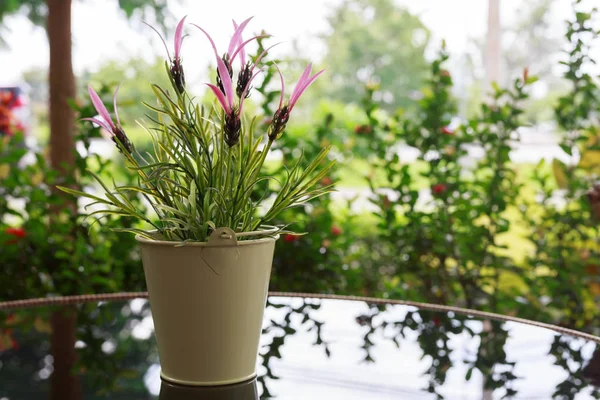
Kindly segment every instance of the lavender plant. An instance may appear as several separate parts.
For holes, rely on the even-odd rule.
[[[218,104],[212,107],[205,107],[196,103],[186,88],[181,52],[184,17],[177,26],[174,41],[174,56],[167,61],[166,68],[173,89],[172,93],[156,85],[152,85],[157,105],[146,104],[152,114],[147,116],[152,125],[144,128],[152,139],[153,153],[139,154],[122,128],[117,111],[116,91],[114,98],[114,120],[90,85],[88,92],[100,116],[90,120],[109,132],[126,161],[128,168],[139,175],[138,185],[113,185],[112,189],[98,177],[94,176],[105,192],[103,197],[61,186],[62,191],[92,199],[91,205],[103,207],[88,215],[123,215],[132,216],[146,222],[152,229],[128,228],[121,229],[149,238],[177,241],[205,241],[214,229],[227,226],[237,232],[255,231],[272,220],[281,212],[309,201],[332,190],[332,185],[317,185],[328,173],[334,162],[325,160],[330,146],[323,148],[306,168],[302,154],[291,163],[284,180],[276,181],[273,177],[260,174],[273,143],[283,135],[292,111],[301,95],[324,71],[312,75],[312,63],[306,67],[289,99],[285,100],[285,86],[283,76],[275,64],[281,80],[281,95],[278,106],[266,131],[262,133],[256,117],[243,116],[243,107],[252,90],[252,83],[261,71],[261,61],[271,48],[266,49],[254,61],[246,59],[245,47],[263,34],[244,41],[242,34],[251,17],[238,25],[234,22],[234,31],[227,51],[221,57],[211,36],[200,26],[194,25],[206,35],[215,53],[217,65],[216,83],[207,85],[215,96]],[[129,199],[132,193],[143,196],[159,218],[155,221],[143,214]],[[263,196],[256,200],[251,197],[257,185],[265,181],[276,186],[276,195],[271,197]],[[237,58],[241,62],[235,85],[233,65]],[[267,210],[259,214],[261,208]]]

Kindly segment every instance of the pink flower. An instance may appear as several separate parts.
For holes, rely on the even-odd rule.
[[[239,108],[243,108],[243,99],[245,98],[251,82],[257,75],[260,71],[254,74],[253,71],[256,65],[268,51],[272,46],[261,54],[254,65],[246,64],[245,46],[252,41],[270,35],[259,35],[255,36],[243,42],[242,33],[243,31],[252,18],[245,19],[239,26],[234,20],[233,22],[235,29],[229,44],[228,51],[221,57],[211,36],[204,29],[197,25],[192,24],[203,32],[210,42],[217,59],[217,87],[223,96],[221,96],[211,87],[223,109],[228,113],[227,109],[222,101],[222,97],[227,98],[230,93],[228,103],[233,104],[233,85],[232,81],[233,73],[232,64],[239,53],[242,64],[242,70],[237,84],[238,90],[236,91],[240,101]],[[240,79],[245,71],[244,79]],[[229,81],[225,76],[229,76]]]
[[[234,112],[234,104],[233,83],[228,71],[227,67],[221,58],[217,58],[217,70],[220,76],[222,89],[213,84],[208,83],[206,84],[213,92],[224,111],[228,114]],[[243,103],[243,99],[240,99],[240,108]]]
[[[187,16],[184,16],[177,25],[174,38],[174,60],[180,60],[181,49],[183,38],[182,33],[183,35],[183,30],[184,22]]]
[[[257,59],[256,63],[246,63],[245,46],[252,41],[260,37],[264,37],[268,35],[255,36],[249,40],[243,41],[242,32],[252,18],[248,18],[239,25],[233,20],[235,31],[230,41],[227,53],[221,58],[212,37],[200,26],[193,24],[205,34],[211,44],[215,53],[217,64],[217,85],[207,83],[207,86],[211,89],[225,113],[224,120],[224,135],[226,143],[231,147],[238,143],[241,126],[240,116],[243,109],[243,102],[248,96],[248,91],[252,82],[261,71],[254,72],[255,67],[270,48],[264,51]],[[239,99],[237,105],[234,97],[233,74],[232,64],[239,53],[242,64],[242,69],[238,77],[237,86],[235,92]]]
[[[88,92],[93,105],[101,118],[83,118],[83,120],[88,120],[102,127],[107,131],[112,134],[112,139],[117,145],[121,151],[120,143],[127,152],[132,153],[133,151],[133,145],[129,140],[122,128],[119,118],[117,108],[117,95],[119,88],[118,86],[113,97],[113,105],[116,119],[116,123],[114,122],[99,96],[92,87],[88,84]]]
[[[285,128],[291,113],[299,98],[304,92],[325,70],[322,70],[311,76],[312,68],[312,63],[309,63],[300,77],[287,103],[284,105],[283,101],[284,97],[285,87],[283,76],[279,68],[275,65],[279,73],[281,82],[281,95],[278,109],[274,115],[272,124],[269,129],[269,139],[272,141],[279,137]]]
[[[167,54],[170,64],[170,75],[174,86],[181,95],[185,90],[185,79],[181,57],[181,50],[183,39],[183,32],[184,22],[187,16],[184,16],[177,25],[174,37],[174,57],[171,58],[168,48],[162,36],[155,28],[148,24],[147,25],[157,33],[163,44],[167,52]]]
[[[234,19],[232,21],[234,28],[234,34],[231,39],[229,45],[228,49],[228,53],[231,57],[232,64],[238,52],[240,56],[240,63],[242,70],[246,64],[246,53],[244,48],[245,46],[242,35],[243,30],[247,24],[248,24],[252,17],[242,22],[241,28]],[[257,37],[250,39],[251,42]]]
[[[245,48],[246,44],[256,39],[270,36],[268,35],[261,35],[255,36],[245,42],[242,36],[242,32],[236,22],[232,20],[235,31],[240,33],[234,35],[231,40],[227,54],[231,56],[230,62],[233,63],[238,54],[240,55],[240,64],[241,68],[238,77],[236,89],[237,96],[241,99],[249,96],[249,92],[251,88],[250,83],[254,78],[253,71],[256,66],[272,47],[276,46],[276,44],[266,49],[260,54],[255,63],[246,60],[246,52]],[[228,66],[231,70],[231,65]],[[243,22],[249,21],[249,19]]]

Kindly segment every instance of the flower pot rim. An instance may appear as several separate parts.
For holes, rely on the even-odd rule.
[[[277,227],[268,225],[263,225],[257,230],[249,232],[234,232],[227,228],[231,232],[235,235],[235,239],[232,241],[238,246],[244,246],[257,244],[265,242],[273,242],[279,239],[280,235],[275,233],[281,229]],[[222,244],[217,241],[212,242],[211,238],[207,241],[189,241],[187,242],[152,239],[145,238],[140,235],[136,235],[135,240],[141,244],[164,246],[179,247],[218,247]],[[260,235],[273,235],[256,239],[244,240],[237,240],[238,238],[250,236],[258,236]],[[225,228],[217,228],[221,230]]]

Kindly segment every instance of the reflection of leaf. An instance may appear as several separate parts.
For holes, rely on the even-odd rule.
[[[10,349],[12,346],[12,338],[10,334],[8,333],[4,333],[0,332],[0,350]]]
[[[600,151],[596,150],[588,150],[583,153],[581,159],[579,163],[579,167],[585,169],[600,168]]]
[[[553,172],[556,180],[556,182],[559,188],[564,189],[568,186],[568,180],[566,170],[566,165],[558,159],[554,159],[552,163]]]
[[[4,179],[7,178],[10,172],[10,166],[7,164],[4,164],[0,165],[0,179]]]
[[[474,367],[471,367],[467,372],[466,377],[465,375],[465,380],[468,381],[470,380],[474,369]]]
[[[124,369],[119,373],[119,377],[122,378],[135,379],[139,377],[139,371],[138,371],[135,369]]]
[[[43,333],[51,333],[51,327],[49,323],[45,320],[40,317],[36,317],[34,321],[34,327],[38,332]]]

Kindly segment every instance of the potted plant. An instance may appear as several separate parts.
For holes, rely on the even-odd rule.
[[[281,95],[278,108],[265,132],[259,132],[255,119],[243,115],[243,106],[252,89],[252,82],[266,66],[262,62],[270,47],[252,61],[246,55],[244,47],[259,37],[244,40],[242,34],[250,19],[238,25],[234,22],[234,31],[227,51],[220,57],[212,38],[201,27],[194,25],[207,37],[215,52],[217,67],[216,84],[206,84],[218,100],[211,108],[197,104],[186,88],[181,52],[185,17],[175,31],[173,57],[169,56],[166,66],[172,89],[168,90],[152,84],[156,98],[148,101],[150,125],[144,128],[152,140],[153,151],[142,154],[137,151],[122,127],[117,112],[117,93],[114,94],[114,120],[91,85],[87,90],[100,117],[89,119],[110,133],[129,169],[138,176],[138,184],[108,187],[100,176],[94,176],[104,191],[103,196],[63,187],[62,191],[92,199],[90,216],[111,214],[136,217],[149,227],[130,227],[119,229],[135,234],[140,246],[164,380],[189,385],[221,385],[245,381],[254,377],[263,314],[267,293],[275,242],[286,227],[267,225],[281,212],[332,190],[332,185],[318,185],[334,164],[326,160],[329,147],[323,148],[305,170],[301,168],[302,154],[292,165],[285,179],[277,182],[264,175],[265,160],[273,143],[283,134],[293,109],[300,96],[323,71],[311,75],[312,65],[306,67],[289,99],[285,100],[285,84],[279,68],[275,65],[281,79]],[[142,213],[130,199],[140,195],[154,212],[150,216]],[[277,185],[276,195],[264,199],[267,185]],[[234,75],[234,66],[238,61],[241,69]]]

